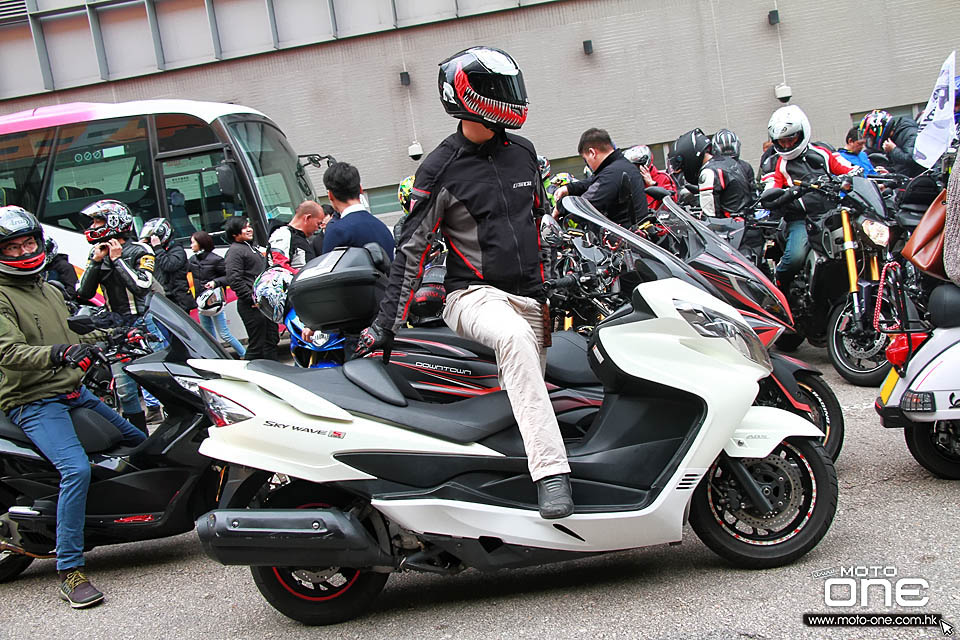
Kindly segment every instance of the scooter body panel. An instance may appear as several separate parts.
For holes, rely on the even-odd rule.
[[[960,328],[937,328],[910,359],[904,376],[899,378],[885,405],[899,407],[904,396],[908,391],[933,393],[936,412],[903,411],[903,415],[911,422],[934,422],[942,420],[960,420]]]

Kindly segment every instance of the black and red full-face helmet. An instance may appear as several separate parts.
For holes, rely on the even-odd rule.
[[[440,63],[438,85],[441,101],[447,113],[456,118],[517,130],[524,124],[527,114],[527,95],[521,70],[511,56],[503,51],[492,47],[478,46],[457,53]]]
[[[29,251],[23,250],[17,255],[0,250],[0,272],[15,276],[26,276],[40,273],[46,266],[47,256],[42,227],[34,215],[19,206],[5,206],[0,208],[0,245],[4,245],[8,241],[19,239],[33,238],[35,242],[35,247]]]

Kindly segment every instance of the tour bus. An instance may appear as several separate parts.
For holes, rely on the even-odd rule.
[[[300,201],[315,198],[311,182],[281,130],[265,114],[239,105],[180,100],[147,100],[114,104],[76,103],[44,107],[0,117],[0,205],[19,205],[35,214],[69,260],[81,271],[85,266],[90,247],[82,234],[90,221],[79,211],[99,199],[118,199],[133,211],[137,232],[148,219],[162,216],[171,221],[175,237],[189,248],[189,238],[196,230],[208,231],[220,247],[228,244],[221,229],[226,219],[237,214],[249,218],[258,244],[265,245],[272,221],[288,222]],[[230,322],[235,334],[245,335],[239,322]]]

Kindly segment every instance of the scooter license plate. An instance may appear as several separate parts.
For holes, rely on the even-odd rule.
[[[891,368],[881,387],[880,398],[881,402],[885,407],[896,385],[900,378],[896,370]]]

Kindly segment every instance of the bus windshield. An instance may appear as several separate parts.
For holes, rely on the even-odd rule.
[[[291,219],[296,208],[302,201],[316,197],[308,177],[300,166],[297,157],[280,131],[267,123],[256,121],[231,122],[228,127],[240,150],[243,160],[253,177],[253,184],[269,222],[276,219],[285,223]]]

